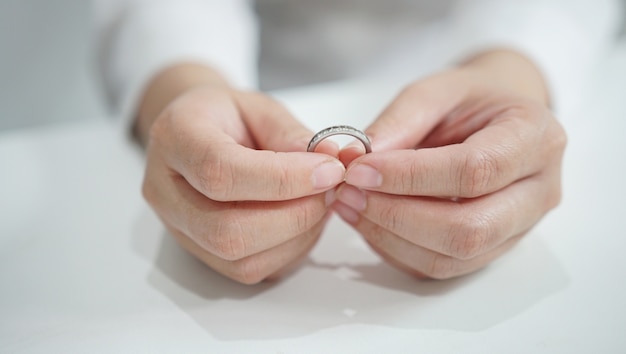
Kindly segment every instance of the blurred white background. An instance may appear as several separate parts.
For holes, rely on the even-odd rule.
[[[91,36],[90,2],[85,0],[0,0],[0,129],[5,129],[70,120],[95,118],[103,115],[103,106],[94,75],[94,66],[91,57]]]
[[[93,119],[105,115],[105,107],[96,78],[91,39],[90,2],[85,0],[0,0],[0,129],[7,129],[81,119]]]

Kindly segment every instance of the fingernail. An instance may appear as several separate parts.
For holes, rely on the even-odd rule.
[[[342,185],[339,189],[336,194],[336,198],[340,201],[353,209],[357,211],[361,211],[365,210],[366,206],[366,197],[364,192],[352,186],[346,185]]]
[[[356,223],[359,219],[359,214],[354,210],[348,206],[340,202],[339,203],[335,203],[333,206],[334,209],[341,218],[347,222],[351,224],[352,224]]]
[[[346,183],[359,187],[366,188],[380,187],[382,184],[382,175],[375,169],[370,166],[364,164],[360,164],[349,169],[346,175],[345,179]]]
[[[343,181],[344,175],[345,170],[342,163],[338,161],[331,161],[323,163],[315,168],[312,175],[312,182],[313,186],[317,189],[325,189],[336,185]]]

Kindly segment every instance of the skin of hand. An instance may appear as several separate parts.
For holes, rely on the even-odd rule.
[[[334,188],[344,180],[345,168],[337,158],[339,149],[333,142],[323,142],[314,154],[306,152],[307,143],[313,133],[298,122],[277,102],[259,93],[233,90],[211,69],[197,64],[182,64],[165,70],[153,80],[144,94],[135,128],[138,139],[146,144],[147,162],[143,185],[144,196],[166,227],[182,246],[210,267],[229,278],[248,284],[279,276],[300,260],[313,246],[319,237],[330,213]]]
[[[516,52],[505,50],[493,50],[476,56],[457,67],[418,81],[406,87],[365,132],[372,140],[373,152],[364,156],[359,144],[349,145],[340,152],[340,158],[347,167],[345,183],[338,187],[333,207],[342,218],[360,232],[372,248],[391,264],[421,278],[445,279],[473,272],[483,267],[509,249],[551,209],[559,203],[561,196],[561,163],[566,143],[566,134],[549,109],[547,89],[541,75],[531,62]]]

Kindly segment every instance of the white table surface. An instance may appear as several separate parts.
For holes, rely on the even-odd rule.
[[[500,353],[617,353],[626,351],[626,138],[626,49],[611,56],[596,77],[588,100],[576,116],[564,118],[570,138],[564,168],[564,200],[516,248],[477,274],[446,281],[417,281],[384,264],[350,228],[334,217],[321,240],[302,269],[278,283],[249,286],[236,284],[216,274],[180,249],[140,197],[143,159],[141,152],[125,139],[115,125],[105,119],[0,133],[0,352],[5,353],[213,353],[236,352],[275,353],[489,352]],[[315,129],[333,124],[350,123],[364,128],[394,92],[373,83],[346,82],[288,91],[276,95]]]

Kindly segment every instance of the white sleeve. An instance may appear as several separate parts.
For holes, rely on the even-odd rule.
[[[449,22],[444,60],[458,60],[474,52],[496,47],[510,48],[523,53],[538,65],[549,85],[553,107],[558,114],[568,115],[574,113],[581,98],[588,76],[615,38],[619,28],[622,12],[620,0],[527,0],[523,1],[483,0],[459,0],[452,12]]]
[[[257,26],[251,3],[246,0],[93,0],[99,70],[109,99],[117,115],[124,119],[127,126],[134,117],[140,95],[151,77],[160,70],[177,62],[189,61],[207,64],[219,71],[233,85],[244,88],[255,88],[257,80]]]

